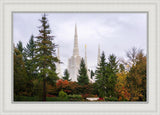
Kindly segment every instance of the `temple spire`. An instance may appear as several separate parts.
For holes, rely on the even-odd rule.
[[[58,46],[57,53],[57,57],[60,61],[59,49],[59,48]]]
[[[77,24],[75,24],[75,36],[77,36]]]
[[[59,78],[61,78],[61,72],[60,63],[57,63],[57,65],[56,70]],[[58,46],[57,53],[57,57],[59,61],[60,59],[59,48]]]
[[[74,45],[73,54],[74,56],[78,56],[79,54],[78,41],[77,29],[77,25],[75,23],[75,30],[74,41]]]

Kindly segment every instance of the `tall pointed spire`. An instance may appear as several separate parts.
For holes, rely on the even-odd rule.
[[[75,36],[77,36],[77,24],[75,24]]]
[[[61,78],[61,72],[60,63],[57,63],[56,68],[56,72],[58,73],[58,77]],[[59,48],[58,46],[57,53],[57,57],[59,61],[60,59]]]
[[[59,48],[58,46],[57,55],[57,56],[60,61],[59,49]]]
[[[97,63],[99,66],[100,62],[100,45],[98,45],[98,52]]]
[[[78,41],[77,29],[77,25],[75,23],[75,30],[74,41],[74,45],[73,54],[74,56],[78,56],[79,54]]]

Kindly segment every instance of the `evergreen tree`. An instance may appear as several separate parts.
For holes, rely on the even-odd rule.
[[[107,91],[108,77],[106,73],[106,60],[104,52],[102,52],[101,59],[96,71],[96,86],[98,90],[99,94],[99,97],[105,97],[107,95]]]
[[[107,64],[104,52],[102,52],[100,64],[98,66],[96,72],[96,84],[99,94],[100,97],[104,97],[106,96],[110,97],[111,96],[115,96],[115,90],[114,90],[117,78],[116,74],[118,71],[117,66],[118,68],[118,61],[116,60],[116,56],[112,55],[110,55],[108,59],[109,61]]]
[[[29,59],[33,59],[35,55],[35,51],[36,45],[35,46],[34,36],[32,34],[29,41],[29,43],[27,43],[26,48],[25,50],[27,51],[25,51],[27,56]]]
[[[23,57],[20,51],[16,48],[14,48],[14,96],[21,95],[24,91],[25,93],[26,85],[26,78],[27,76],[26,71],[23,60]]]
[[[93,78],[94,74],[93,70],[91,70],[91,80]]]
[[[51,30],[49,28],[48,19],[47,21],[46,14],[44,14],[40,20],[41,24],[39,31],[39,36],[35,37],[37,38],[35,42],[36,43],[36,47],[35,54],[36,52],[35,59],[36,63],[38,71],[39,71],[39,79],[43,81],[43,101],[46,101],[46,82],[48,79],[51,83],[55,83],[58,78],[56,72],[56,68],[55,63],[59,61],[55,55],[55,51],[56,45],[57,44],[53,43],[53,36],[49,35],[51,34]]]
[[[112,54],[113,55],[110,55],[108,59],[109,61],[107,64],[106,69],[106,73],[108,77],[107,92],[107,96],[115,96],[116,95],[115,92],[115,86],[117,82],[117,75],[116,75],[118,71],[118,61],[116,60],[116,56]]]
[[[24,54],[25,54],[27,58],[25,60],[25,64],[27,69],[27,73],[30,78],[30,79],[34,79],[33,78],[36,74],[37,73],[35,63],[34,56],[35,58],[35,50],[36,46],[34,41],[34,37],[32,34],[31,37],[29,41],[29,43],[27,43],[26,48],[24,50]]]
[[[125,68],[123,64],[120,64],[119,67],[119,72],[124,72],[125,70]]]
[[[27,57],[24,50],[26,49],[24,48],[22,42],[20,40],[17,44],[17,47],[16,47],[20,52],[22,54],[24,63],[26,62],[27,58]]]
[[[87,71],[83,57],[80,64],[79,74],[78,76],[78,80],[77,78],[79,84],[82,85],[86,85],[90,82],[89,81],[87,73]]]
[[[20,40],[17,44],[17,48],[22,54],[24,49],[23,45],[21,41]]]
[[[116,56],[113,54],[111,54],[108,59],[109,60],[108,64],[112,70],[112,71],[115,75],[118,71],[118,62]]]
[[[65,69],[64,74],[63,80],[67,80],[70,81],[72,79],[69,79],[69,73],[67,69]]]

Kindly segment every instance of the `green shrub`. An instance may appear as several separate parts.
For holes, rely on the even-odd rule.
[[[63,98],[67,98],[67,93],[65,93],[62,89],[59,93],[59,97]]]
[[[105,101],[118,101],[118,98],[116,97],[105,97]]]

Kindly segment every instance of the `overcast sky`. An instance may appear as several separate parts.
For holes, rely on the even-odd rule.
[[[56,35],[54,41],[59,45],[60,49],[60,58],[63,63],[61,66],[62,72],[67,67],[68,63],[68,59],[72,56],[73,52],[73,48],[75,27],[75,22],[77,25],[78,37],[80,57],[84,57],[85,45],[87,45],[87,49],[88,67],[91,69],[95,69],[97,62],[98,48],[98,44],[100,45],[100,49],[105,52],[107,59],[110,54],[115,54],[119,58],[126,58],[126,52],[133,47],[144,49],[144,53],[146,53],[147,47],[147,13],[47,13],[47,17],[49,21],[50,28],[52,31],[52,35]],[[39,21],[43,14],[41,13],[13,13],[13,40],[16,45],[18,41],[22,41],[24,47],[28,42],[31,35],[38,36],[38,26],[41,25]]]

